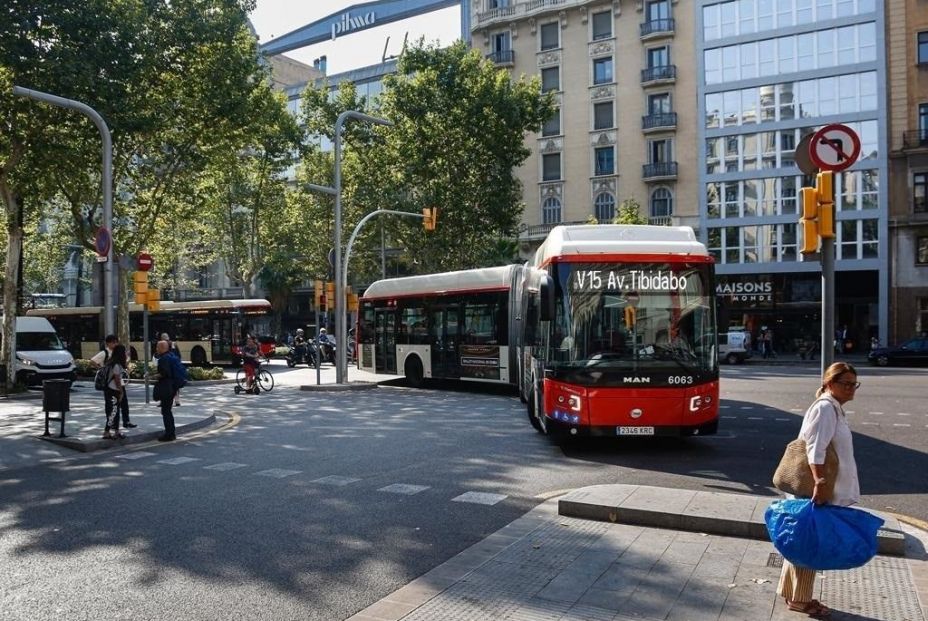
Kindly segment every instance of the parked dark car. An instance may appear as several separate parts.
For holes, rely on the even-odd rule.
[[[906,365],[911,366],[928,365],[928,338],[920,337],[911,339],[900,345],[894,347],[878,348],[868,353],[868,361],[872,364],[880,366],[897,365]]]

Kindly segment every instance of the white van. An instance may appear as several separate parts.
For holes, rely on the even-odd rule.
[[[45,317],[16,317],[16,381],[28,385],[40,385],[44,379],[67,379],[73,382],[75,375],[75,366],[73,357],[64,347],[51,324]]]
[[[719,344],[719,360],[727,362],[729,364],[737,364],[742,363],[751,356],[750,341],[750,334],[743,330],[731,330],[727,332],[720,333],[718,338]]]

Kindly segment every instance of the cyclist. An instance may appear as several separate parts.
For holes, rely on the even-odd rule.
[[[255,378],[259,363],[259,352],[257,344],[254,338],[250,335],[247,335],[246,343],[242,350],[243,363],[246,379],[246,392],[251,392],[258,395],[258,388],[255,382]]]

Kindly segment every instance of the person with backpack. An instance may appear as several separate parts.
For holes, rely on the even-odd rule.
[[[160,339],[169,343],[168,355],[172,358],[171,362],[175,373],[175,394],[173,406],[176,407],[181,405],[180,400],[180,390],[188,381],[189,377],[185,367],[183,365],[180,352],[175,342],[171,341],[167,333],[162,333]]]
[[[123,380],[123,374],[126,368],[127,362],[126,348],[122,345],[116,345],[113,350],[108,360],[101,369],[105,375],[106,383],[104,388],[106,423],[103,439],[122,439],[126,436],[119,432],[119,405],[122,399],[125,388]]]
[[[104,341],[105,347],[90,359],[91,365],[98,371],[95,375],[95,388],[103,392],[108,380],[104,377],[103,368],[107,363],[114,349],[119,343],[118,339],[116,335],[111,334],[106,336]],[[127,428],[134,428],[138,426],[130,421],[129,407],[125,388],[122,392],[122,397],[118,405],[122,420],[122,427]]]
[[[176,440],[175,424],[172,409],[176,392],[175,385],[176,380],[174,366],[172,360],[173,356],[169,355],[170,343],[165,340],[159,340],[156,347],[158,379],[153,391],[153,399],[159,402],[165,430],[157,439],[162,442]]]

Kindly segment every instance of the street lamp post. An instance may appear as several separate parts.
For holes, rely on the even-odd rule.
[[[102,141],[103,220],[105,228],[112,234],[112,142],[110,132],[102,116],[89,106],[81,102],[18,86],[14,86],[12,90],[13,94],[49,103],[57,106],[76,110],[86,115],[93,121],[101,135]],[[111,334],[115,332],[114,289],[113,284],[113,244],[110,242],[104,269],[104,334]]]
[[[347,334],[345,312],[345,296],[346,280],[342,270],[341,261],[342,216],[341,211],[341,135],[345,121],[349,119],[355,119],[379,125],[394,125],[391,121],[351,110],[341,112],[336,121],[334,141],[334,187],[319,186],[314,184],[309,184],[308,188],[335,196],[334,264],[336,291],[336,301],[335,305],[336,319],[336,343],[340,343],[336,352],[336,383],[341,384],[346,381],[347,369]]]

